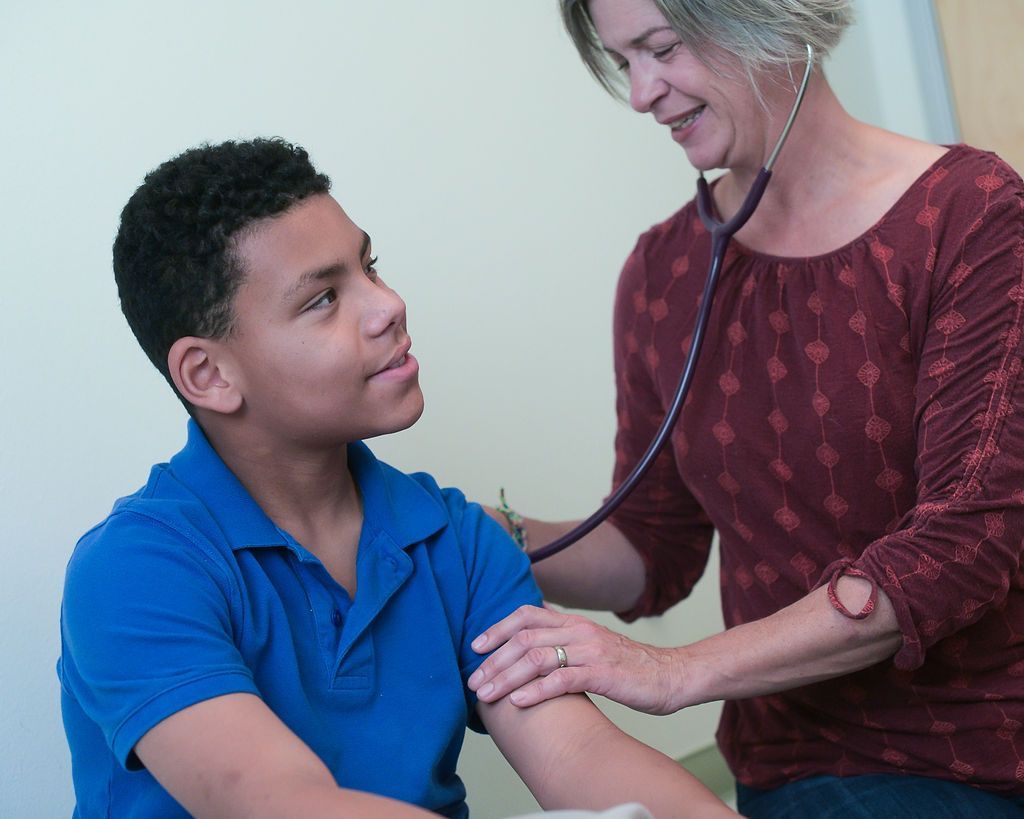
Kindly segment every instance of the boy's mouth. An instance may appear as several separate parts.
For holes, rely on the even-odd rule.
[[[412,344],[411,339],[407,338],[398,348],[394,354],[385,366],[373,373],[375,375],[402,367],[407,361],[408,354]]]

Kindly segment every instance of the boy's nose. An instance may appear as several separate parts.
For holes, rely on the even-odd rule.
[[[388,331],[394,325],[404,326],[406,321],[406,305],[403,299],[379,278],[375,284],[374,296],[368,303],[365,318],[365,324],[368,334],[372,336],[380,335]]]

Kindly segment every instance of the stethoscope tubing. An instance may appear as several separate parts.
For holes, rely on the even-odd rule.
[[[772,174],[771,169],[787,137],[802,103],[813,66],[813,49],[808,43],[806,67],[794,104],[774,149],[764,167],[759,172],[738,211],[726,222],[716,218],[709,184],[702,174],[698,177],[696,202],[699,217],[711,236],[711,259],[689,348],[682,372],[671,403],[661,424],[647,450],[627,477],[599,508],[570,531],[548,544],[529,552],[530,563],[535,563],[557,554],[587,535],[608,518],[634,490],[649,470],[669,439],[687,398],[695,371],[729,242],[750,218],[760,202]]]
[[[698,211],[711,235],[712,245],[711,261],[706,279],[687,357],[672,401],[661,424],[648,448],[632,471],[600,508],[563,536],[529,553],[531,563],[539,562],[563,550],[588,534],[610,516],[637,486],[649,470],[668,441],[687,398],[703,342],[728,244],[734,233],[740,229],[756,208],[771,176],[771,172],[763,169],[759,173],[740,210],[726,223],[717,222],[713,217],[709,186],[702,176],[698,181]]]

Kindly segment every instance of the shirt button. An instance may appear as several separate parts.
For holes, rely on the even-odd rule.
[[[343,620],[340,610],[335,609],[331,616],[332,623],[337,627],[341,627]]]

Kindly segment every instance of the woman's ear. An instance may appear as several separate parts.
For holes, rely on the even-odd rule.
[[[243,401],[238,385],[233,383],[228,370],[219,359],[222,352],[214,339],[186,336],[175,341],[168,353],[168,366],[171,377],[179,393],[193,406],[222,414],[232,414],[241,408]]]

